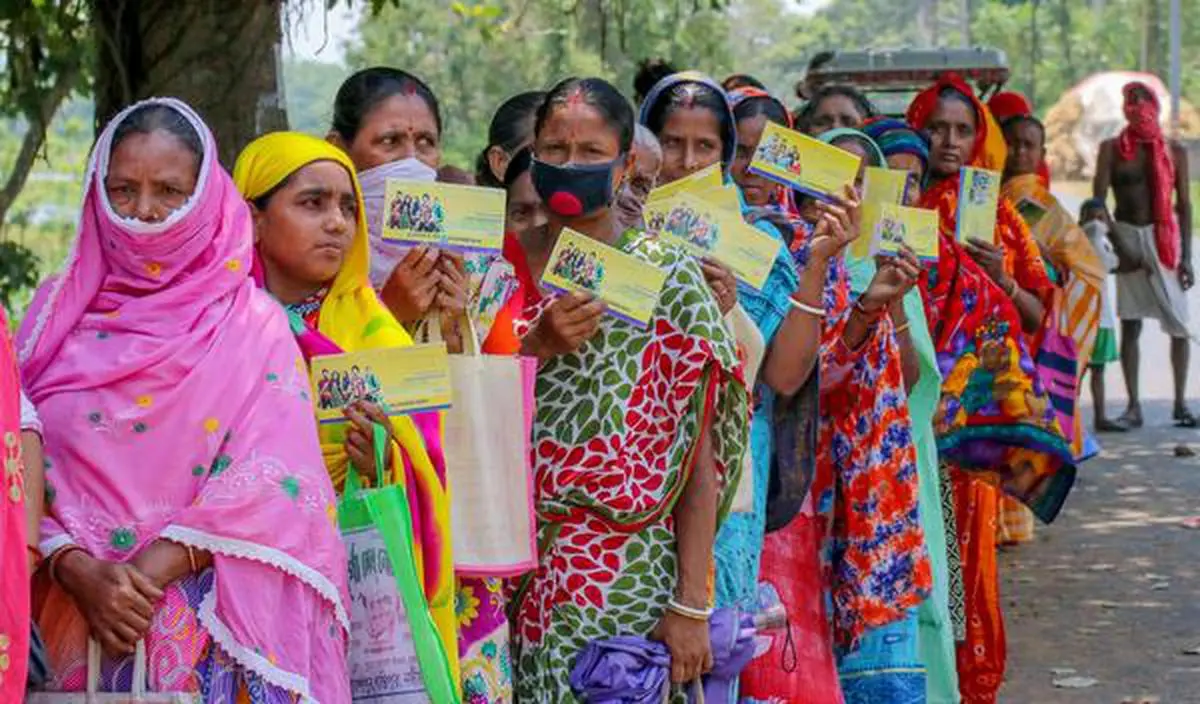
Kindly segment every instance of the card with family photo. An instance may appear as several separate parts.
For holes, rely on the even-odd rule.
[[[550,256],[541,282],[547,287],[562,293],[578,291],[589,293],[604,301],[609,306],[609,313],[640,327],[645,327],[653,315],[667,272],[647,262],[586,236],[564,228]]]
[[[905,196],[908,179],[908,171],[874,167],[869,167],[865,170],[861,211],[862,225],[860,229],[861,234],[850,246],[850,255],[852,259],[861,259],[870,255],[874,240],[871,235],[876,232],[883,205],[901,205]]]
[[[956,231],[956,239],[961,242],[973,238],[989,242],[994,242],[1001,183],[1001,173],[994,171],[964,166],[961,171]]]
[[[444,344],[425,344],[403,347],[374,349],[312,358],[311,381],[316,401],[318,423],[330,423],[345,420],[345,408],[354,402],[365,401],[376,404],[388,415],[399,415],[421,411],[449,408],[451,401],[451,381],[448,354]]]
[[[440,183],[388,180],[384,204],[383,239],[414,245],[424,244],[461,252],[499,252],[503,245],[506,199],[505,190]]]
[[[907,245],[923,263],[936,262],[939,255],[939,220],[937,211],[892,204],[883,204],[880,208],[878,217],[870,231],[870,255],[894,255],[899,251],[902,244]]]
[[[726,209],[686,193],[668,200],[646,204],[644,213],[648,231],[698,257],[711,257],[728,266],[739,280],[760,291],[782,247],[782,242],[765,232],[745,223],[739,211]]]
[[[853,186],[857,178],[861,160],[857,155],[774,123],[767,123],[749,167],[750,172],[826,201],[842,197],[846,186]]]

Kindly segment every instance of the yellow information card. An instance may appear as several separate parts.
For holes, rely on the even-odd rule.
[[[448,354],[444,344],[427,344],[404,347],[382,348],[313,358],[311,365],[311,381],[317,403],[317,417],[320,424],[345,420],[345,408],[351,403],[364,400],[377,404],[389,415],[398,415],[428,410],[448,408],[451,404],[452,392]]]
[[[645,215],[647,229],[663,239],[698,257],[712,257],[729,267],[737,278],[757,290],[761,290],[783,244],[770,235],[744,222],[739,210],[730,210],[686,193],[668,200],[645,204]]]
[[[879,217],[871,233],[871,254],[891,255],[898,252],[901,244],[907,244],[922,262],[936,261],[939,254],[939,220],[937,211],[892,204],[883,204],[880,208]]]
[[[654,189],[647,195],[647,202],[668,199],[685,192],[700,192],[723,187],[723,176],[720,162],[677,180]]]
[[[903,203],[908,179],[908,171],[872,167],[867,167],[864,176],[864,189],[861,213],[862,221],[861,234],[850,246],[850,258],[861,259],[870,255],[874,240],[871,235],[876,232],[883,205],[894,205]]]
[[[383,239],[416,245],[425,244],[458,251],[501,251],[503,244],[506,203],[505,190],[452,184],[394,180],[388,180],[384,206]]]
[[[999,172],[965,166],[961,171],[956,230],[956,240],[961,242],[969,238],[974,238],[988,242],[994,242],[1001,183],[1001,176]]]
[[[774,123],[767,123],[749,168],[751,172],[818,198],[828,200],[832,197],[842,197],[845,187],[854,185],[862,159],[854,154]]]
[[[643,328],[652,318],[667,276],[666,271],[624,252],[569,229],[563,229],[550,256],[541,282],[547,287],[564,293],[578,291],[592,294],[604,301],[612,315]]]

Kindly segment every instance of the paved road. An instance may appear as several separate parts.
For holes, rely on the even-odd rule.
[[[1182,519],[1200,514],[1200,457],[1176,458],[1175,446],[1185,443],[1200,453],[1200,430],[1178,430],[1170,425],[1171,379],[1167,339],[1152,321],[1143,332],[1142,379],[1147,428],[1125,435],[1103,435],[1104,453],[1081,467],[1076,489],[1055,525],[1041,528],[1035,542],[1001,555],[1002,592],[1009,634],[1009,678],[1000,700],[1006,704],[1118,704],[1123,703],[1200,704],[1200,531],[1182,528]],[[1110,415],[1120,414],[1125,397],[1120,371],[1114,363],[1106,374]],[[1200,348],[1193,348],[1189,393],[1194,409],[1200,412]],[[1072,676],[1096,679],[1096,685],[1078,689],[1056,688],[1053,680]],[[1200,313],[1200,289],[1193,289],[1189,298],[1194,320]],[[1091,398],[1084,395],[1090,423]]]

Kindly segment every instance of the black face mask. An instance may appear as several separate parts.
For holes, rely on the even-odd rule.
[[[612,180],[614,170],[623,157],[619,157],[607,163],[590,165],[569,164],[561,166],[549,164],[534,158],[531,167],[531,177],[535,189],[551,212],[561,217],[575,218],[593,213],[612,204],[614,196]]]

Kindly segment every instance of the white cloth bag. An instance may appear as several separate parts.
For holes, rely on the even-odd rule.
[[[101,674],[101,650],[99,644],[89,637],[88,646],[87,681],[85,692],[38,692],[27,694],[26,704],[201,704],[201,696],[197,693],[157,693],[147,691],[147,658],[144,641],[138,641],[135,649],[131,691],[127,693],[98,693]]]

